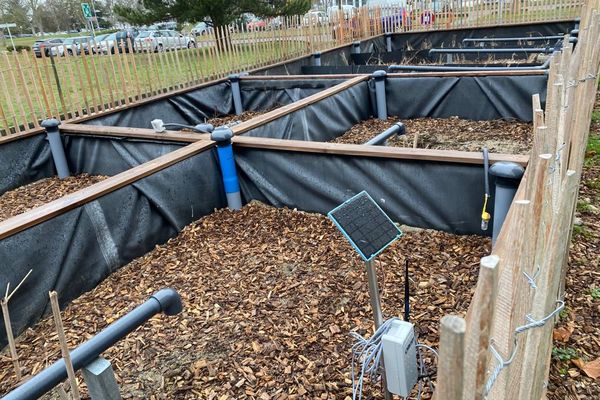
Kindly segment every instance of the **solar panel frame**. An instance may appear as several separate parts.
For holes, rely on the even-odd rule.
[[[369,261],[373,259],[395,241],[402,236],[402,232],[374,200],[366,191],[362,191],[330,211],[327,215],[359,254],[364,261]],[[378,236],[374,238],[375,232],[379,232]],[[381,233],[382,228],[386,230]]]

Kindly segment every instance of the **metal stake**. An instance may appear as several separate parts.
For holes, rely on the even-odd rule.
[[[369,292],[372,310],[373,310],[375,326],[377,330],[384,322],[381,307],[380,295],[377,280],[375,265],[373,259],[365,262],[367,273],[369,288]],[[381,374],[384,390],[385,400],[391,400],[393,395],[388,391],[385,379],[385,372]],[[382,358],[381,363],[382,369],[385,370]]]

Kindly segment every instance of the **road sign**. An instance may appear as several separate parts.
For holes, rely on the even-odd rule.
[[[92,9],[89,3],[81,3],[82,13],[83,11],[83,16],[88,19],[89,19],[93,17]]]
[[[0,24],[0,29],[9,28],[13,28],[17,26],[15,23],[6,23],[4,24]]]
[[[400,230],[382,210],[366,191],[362,191],[328,213],[329,217],[346,237],[365,261],[369,261],[402,235]]]

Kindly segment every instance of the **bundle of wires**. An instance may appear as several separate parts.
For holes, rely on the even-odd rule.
[[[351,374],[352,384],[353,400],[362,400],[364,381],[367,376],[373,382],[377,382],[380,378],[382,371],[382,364],[383,346],[381,341],[384,334],[388,332],[393,322],[401,319],[395,317],[384,322],[375,332],[371,337],[366,338],[356,332],[350,332],[351,336],[356,339],[356,343],[352,347],[352,369]],[[430,372],[421,353],[421,349],[426,349],[432,352],[437,357],[437,352],[432,348],[423,344],[417,344],[417,359],[419,370],[419,384],[417,398],[420,399],[422,394],[423,384],[422,379],[428,381],[431,390],[433,391],[433,385],[430,378],[435,374]]]

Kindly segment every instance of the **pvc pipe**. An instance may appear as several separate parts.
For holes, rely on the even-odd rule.
[[[388,52],[392,52],[392,35],[391,33],[387,33],[385,34],[386,44],[386,51]]]
[[[240,210],[242,207],[240,188],[237,175],[231,139],[234,136],[232,130],[228,127],[217,127],[211,135],[211,139],[217,142],[217,149],[220,167],[222,172],[223,182],[226,194],[228,208],[235,210]]]
[[[61,123],[56,119],[47,119],[41,122],[41,126],[45,129],[49,143],[53,159],[59,179],[63,179],[71,175],[68,166],[60,133],[58,127]]]
[[[546,47],[544,48],[438,48],[430,49],[429,54],[468,54],[479,53],[502,54],[523,53],[530,54],[541,53],[548,54],[554,52],[554,47]]]
[[[214,125],[207,123],[201,123],[194,126],[176,123],[163,123],[162,126],[164,128],[171,127],[169,128],[175,128],[175,130],[186,129],[191,130],[198,133],[211,133],[214,129]],[[163,129],[161,132],[166,131]],[[157,120],[152,121],[153,122]],[[158,121],[163,122],[159,120]]]
[[[525,71],[534,70],[547,70],[550,66],[551,56],[542,64],[537,66],[521,67],[478,67],[456,66],[428,65],[392,65],[388,67],[389,72],[400,71],[414,71],[437,72],[466,71],[512,71],[527,70]]]
[[[321,66],[321,52],[316,52],[314,53],[313,54],[312,60],[313,62],[313,66]]]
[[[361,50],[360,49],[361,42],[359,41],[354,41],[352,45],[352,53],[355,54],[360,54]]]
[[[391,127],[364,143],[364,145],[387,145],[387,140],[391,137],[395,135],[401,136],[405,134],[405,124],[399,122],[392,125]]]
[[[387,103],[385,89],[385,82],[387,74],[386,71],[378,70],[373,73],[372,76],[375,82],[376,100],[377,114],[377,118],[381,120],[387,120]]]
[[[502,161],[496,163],[491,166],[489,172],[496,177],[496,184],[493,220],[492,243],[494,245],[500,232],[505,219],[511,205],[524,172],[524,168],[515,163]]]
[[[558,35],[554,35],[552,36],[525,37],[515,37],[493,38],[466,38],[462,40],[463,43],[486,42],[511,42],[534,41],[543,41],[558,40],[563,39],[564,36]]]
[[[73,350],[70,354],[74,370],[79,370],[97,359],[99,355],[158,313],[162,312],[170,316],[178,314],[182,309],[182,304],[180,296],[175,290],[168,288],[157,292],[146,301],[107,327],[99,333]],[[2,400],[35,400],[67,378],[67,373],[64,359],[60,359],[3,397]]]
[[[229,74],[229,80],[231,84],[231,88],[234,106],[235,114],[240,116],[243,112],[243,108],[241,96],[240,85],[239,81],[240,81],[240,74]]]

